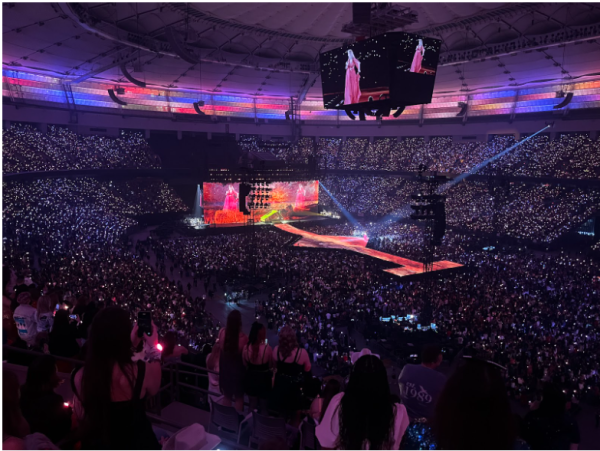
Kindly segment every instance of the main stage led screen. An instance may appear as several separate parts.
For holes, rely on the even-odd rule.
[[[373,38],[360,41],[320,54],[320,63],[324,108],[329,109],[340,109],[369,106],[376,108],[383,106],[386,101],[394,106],[430,103],[437,69],[441,44],[440,40],[403,32],[391,32]]]
[[[274,182],[270,184],[270,200],[265,207],[255,210],[254,217],[256,222],[277,222],[292,220],[306,219],[318,214],[318,201],[319,181],[302,181],[300,182]],[[246,218],[239,210],[239,183],[230,183],[226,184],[205,182],[203,186],[203,196],[204,222],[211,224],[221,224],[242,223],[246,222]]]

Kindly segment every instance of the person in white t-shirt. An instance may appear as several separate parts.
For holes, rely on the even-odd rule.
[[[19,337],[26,342],[29,346],[33,346],[35,343],[37,334],[36,315],[36,309],[30,305],[31,300],[31,296],[29,292],[22,292],[17,299],[19,305],[15,310],[13,317],[16,324]]]
[[[316,435],[323,449],[399,449],[401,441],[405,431],[409,424],[409,418],[404,406],[392,401],[386,369],[380,359],[374,355],[364,355],[357,360],[353,367],[347,387],[345,392],[335,395],[329,404],[320,424],[316,429]]]

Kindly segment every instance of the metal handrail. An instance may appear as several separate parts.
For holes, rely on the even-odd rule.
[[[3,345],[2,350],[3,348],[3,360],[7,360],[6,355],[7,352],[14,352],[33,356],[37,357],[47,355],[51,355],[57,360],[63,361],[77,365],[83,365],[85,361],[81,360],[59,356],[52,354],[46,354],[42,352],[34,351],[20,348],[8,345]]]

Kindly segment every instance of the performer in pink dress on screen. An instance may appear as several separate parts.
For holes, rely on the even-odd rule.
[[[225,197],[225,201],[223,209],[224,210],[226,211],[237,210],[239,206],[238,203],[238,194],[234,189],[232,185],[229,185],[229,187]]]
[[[425,51],[423,40],[419,38],[418,42],[413,59],[410,70],[409,72],[420,73],[422,66],[421,66]]]
[[[295,210],[298,210],[303,209],[305,202],[305,189],[300,184],[296,195]]]
[[[360,78],[361,66],[360,62],[356,58],[352,50],[348,50],[348,59],[345,65],[346,71],[344,105],[359,103],[359,101],[361,94],[359,83]]]

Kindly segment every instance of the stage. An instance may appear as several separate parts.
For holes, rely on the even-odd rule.
[[[302,237],[299,241],[294,244],[295,247],[345,250],[355,252],[398,265],[399,267],[395,268],[385,269],[384,271],[393,275],[400,277],[414,276],[423,274],[423,263],[371,249],[366,248],[368,240],[360,237],[321,235],[301,230],[289,224],[278,224],[274,226],[286,232]],[[449,261],[439,261],[433,263],[433,267],[432,271],[446,271],[452,269],[463,267],[461,264]]]

